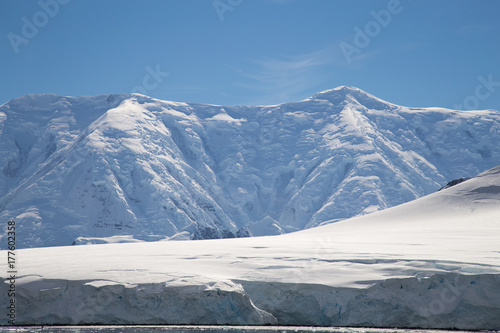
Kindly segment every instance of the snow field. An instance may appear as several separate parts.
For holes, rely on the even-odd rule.
[[[179,324],[296,325],[430,328],[481,330],[500,329],[500,252],[498,247],[500,236],[500,166],[452,187],[406,204],[364,216],[284,235],[233,239],[112,244],[18,250],[19,270],[17,303],[19,324]],[[0,275],[7,271],[5,263],[0,263]],[[3,298],[0,307],[7,306]]]

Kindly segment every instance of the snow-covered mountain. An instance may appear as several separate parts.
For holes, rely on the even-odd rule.
[[[15,323],[19,325],[76,324],[211,324],[261,325],[266,324],[289,325],[436,328],[478,330],[500,330],[500,170],[499,166],[462,183],[408,203],[379,212],[286,235],[232,239],[99,245],[26,249],[16,251],[16,257],[20,258],[15,286]],[[11,282],[7,260],[0,260],[0,281],[6,295]],[[0,308],[7,309],[10,305],[10,297],[0,297]],[[0,316],[0,325],[7,325],[10,316]],[[7,251],[0,251],[0,257],[7,258]]]
[[[119,94],[89,97],[65,97],[53,95],[26,95],[0,106],[0,221],[14,219],[17,224],[18,247],[31,247],[78,244],[91,242],[200,238],[222,238],[252,235],[271,235],[294,231],[373,212],[403,203],[433,192],[455,178],[473,176],[498,164],[500,153],[500,111],[457,111],[439,108],[408,108],[391,104],[353,87],[340,87],[319,93],[303,101],[270,106],[224,106],[169,102],[135,94]],[[4,249],[6,243],[4,235],[0,241]]]

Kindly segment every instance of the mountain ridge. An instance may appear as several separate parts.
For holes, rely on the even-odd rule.
[[[496,165],[500,138],[500,113],[496,111],[459,111],[436,108],[406,108],[386,102],[357,88],[343,86],[320,92],[305,100],[270,106],[225,106],[163,101],[138,94],[118,94],[77,97],[50,95],[26,95],[0,106],[0,165],[4,165],[0,177],[0,218],[18,220],[22,247],[68,245],[78,238],[103,238],[121,235],[132,235],[137,238],[180,237],[197,239],[276,234],[294,231],[379,210],[409,201],[437,190],[450,180],[477,174]]]

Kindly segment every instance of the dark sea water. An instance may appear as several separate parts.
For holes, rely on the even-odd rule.
[[[26,327],[19,326],[15,327],[0,327],[0,332],[9,332],[29,333],[34,332],[49,333],[90,333],[94,332],[103,333],[163,333],[244,333],[324,333],[429,333],[433,332],[437,333],[450,332],[456,333],[458,331],[429,330],[425,329],[418,330],[412,329],[386,329],[364,328],[330,328],[318,327],[264,326],[38,326]]]

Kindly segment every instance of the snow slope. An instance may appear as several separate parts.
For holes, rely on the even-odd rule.
[[[0,107],[0,221],[14,219],[18,227],[18,247],[30,247],[167,239],[199,239],[282,234],[377,211],[412,200],[435,191],[452,179],[473,176],[497,165],[500,154],[500,111],[458,111],[436,108],[418,109],[393,105],[353,87],[339,87],[315,95],[302,101],[271,106],[223,106],[168,102],[134,94],[122,94],[88,97],[65,97],[53,95],[28,95],[13,100]],[[0,248],[6,248],[5,233],[1,230]]]
[[[437,328],[480,330],[500,328],[500,166],[455,186],[405,204],[372,214],[285,235],[234,239],[114,244],[17,250],[19,270],[16,282],[17,324],[255,324]],[[4,290],[7,285],[5,261],[0,261],[0,271]],[[8,298],[0,298],[0,308],[7,307]],[[7,319],[2,315],[0,323],[5,324]]]

